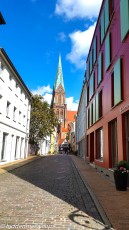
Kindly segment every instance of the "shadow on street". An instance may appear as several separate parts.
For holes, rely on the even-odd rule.
[[[104,225],[98,212],[91,197],[83,183],[70,157],[66,155],[63,154],[59,155],[53,155],[42,157],[33,161],[27,164],[8,172],[10,173],[42,189],[64,201],[77,209],[73,211],[70,210],[68,217],[71,221],[86,228],[86,229],[90,229],[89,224],[88,216],[92,217],[97,223]],[[80,223],[79,218],[83,219],[83,222]],[[100,229],[109,229],[103,227]],[[4,167],[8,171],[8,167]],[[79,212],[82,211],[82,213]],[[96,228],[91,228],[94,229]]]

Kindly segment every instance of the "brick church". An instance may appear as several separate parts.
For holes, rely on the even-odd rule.
[[[75,122],[75,116],[77,113],[77,111],[73,111],[67,110],[66,98],[65,91],[63,75],[62,66],[61,57],[59,54],[59,58],[57,70],[55,83],[53,89],[52,101],[51,106],[54,110],[57,116],[58,120],[58,126],[56,130],[56,137],[57,147],[62,144],[66,142],[66,136],[69,132],[71,128],[71,124]]]

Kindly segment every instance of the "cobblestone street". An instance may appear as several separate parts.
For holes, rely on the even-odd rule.
[[[51,229],[70,230],[74,229],[78,230],[83,229],[95,229],[93,230],[102,229],[106,229],[94,204],[73,163],[70,157],[66,155],[54,155],[52,156],[46,156],[32,162],[7,173],[0,175],[0,228],[3,229],[23,229]]]

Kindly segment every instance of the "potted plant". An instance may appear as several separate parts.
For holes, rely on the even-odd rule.
[[[129,162],[125,161],[120,161],[117,166],[115,170],[114,171],[114,179],[116,187],[117,190],[122,191],[126,191],[127,189],[128,171],[129,173]]]

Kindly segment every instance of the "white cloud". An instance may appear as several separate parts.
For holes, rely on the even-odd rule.
[[[30,91],[33,93],[31,94],[37,95],[35,94],[39,95],[42,95],[45,101],[47,101],[49,105],[51,104],[52,96],[52,88],[51,90],[50,85],[46,86],[40,86],[36,88],[38,89]],[[70,98],[66,98],[67,108],[68,110],[77,111],[78,105],[78,101],[74,102],[74,98],[72,97],[68,97]]]
[[[44,101],[47,101],[49,105],[51,104],[52,96],[52,94],[47,93],[43,95]]]
[[[42,95],[44,99],[44,100],[48,102],[48,104],[51,104],[52,94],[51,95],[52,91],[52,88],[51,90],[50,85],[46,86],[38,86],[36,90],[32,90],[32,94],[37,95],[35,94],[39,95]]]
[[[88,54],[91,42],[95,28],[96,24],[95,22],[94,24],[90,26],[87,30],[83,31],[76,31],[70,34],[69,36],[71,40],[72,45],[71,52],[68,54],[67,54],[66,58],[73,64],[78,68],[84,68],[85,66],[87,54]]]
[[[80,18],[85,18],[87,17],[91,19],[98,16],[98,12],[99,12],[102,1],[103,0],[57,0],[55,12],[58,15],[63,16],[67,19]]]
[[[38,94],[43,95],[46,93],[51,93],[52,92],[52,88],[51,90],[50,85],[46,86],[38,86],[36,90],[32,90],[33,95],[34,94],[37,94],[40,95]]]
[[[77,111],[78,107],[78,101],[74,102],[74,98],[72,97],[68,97],[70,98],[66,98],[67,108],[69,110],[73,111]]]

